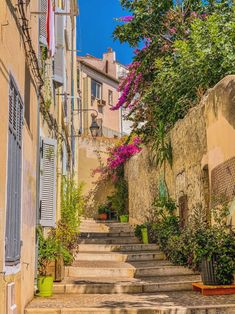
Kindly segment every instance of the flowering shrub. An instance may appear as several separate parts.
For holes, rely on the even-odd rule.
[[[166,132],[172,127],[177,120],[183,118],[189,108],[197,104],[207,89],[212,87],[226,75],[234,73],[235,56],[234,39],[234,9],[235,5],[232,0],[213,0],[209,1],[197,0],[192,1],[144,0],[135,1],[129,0],[121,0],[122,7],[133,15],[118,19],[124,23],[116,27],[114,34],[115,39],[119,39],[121,43],[126,42],[136,49],[134,59],[128,69],[128,76],[121,81],[119,90],[121,95],[117,103],[112,109],[129,108],[128,118],[133,122],[133,131],[138,134],[143,134],[143,140],[152,139],[161,122],[165,125]]]
[[[133,156],[141,151],[141,139],[136,136],[131,139],[129,143],[126,142],[126,138],[121,139],[121,141],[116,145],[108,150],[108,157],[105,165],[103,165],[93,170],[93,175],[97,174],[95,173],[100,173],[103,178],[111,178],[115,182],[117,178],[117,174],[121,167],[124,166],[125,162]]]
[[[111,152],[111,156],[107,159],[107,165],[108,169],[112,170],[117,168],[122,165],[129,159],[134,155],[140,152],[141,151],[140,144],[140,140],[137,136],[131,144],[123,144],[114,148],[115,149]]]
[[[111,206],[112,210],[115,212],[118,217],[121,215],[128,213],[128,185],[124,177],[124,166],[125,162],[133,156],[141,151],[141,139],[135,135],[134,137],[130,138],[125,137],[121,139],[119,143],[113,147],[109,148],[108,153],[108,157],[105,164],[97,168],[93,171],[93,175],[99,173],[100,177],[96,183],[96,187],[100,185],[104,182],[110,182],[109,180],[111,179],[113,183],[115,189],[112,195],[108,196],[107,200]]]
[[[127,23],[133,20],[133,16],[122,16],[124,17],[120,17],[118,20],[121,22]]]

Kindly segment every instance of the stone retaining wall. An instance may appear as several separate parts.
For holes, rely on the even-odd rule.
[[[172,169],[168,164],[166,167],[165,177],[170,196],[178,203],[181,216],[185,218],[189,214],[193,207],[200,203],[208,209],[208,215],[212,197],[211,189],[212,185],[220,194],[227,193],[230,200],[233,200],[235,193],[235,108],[235,76],[227,76],[212,89],[208,92],[199,105],[189,111],[185,118],[177,122],[170,134],[173,152],[173,164]],[[125,169],[125,174],[128,182],[129,192],[129,201],[130,223],[143,223],[152,212],[152,205],[154,197],[158,194],[159,181],[161,177],[161,171],[151,161],[149,148],[145,147],[141,153],[135,156],[127,162]],[[235,218],[235,211],[231,205],[231,217]]]

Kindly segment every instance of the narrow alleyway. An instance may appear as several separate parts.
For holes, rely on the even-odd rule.
[[[26,309],[25,314],[46,314],[99,313],[191,313],[197,314],[206,313],[235,313],[235,296],[204,297],[192,291],[192,282],[199,281],[200,276],[185,268],[179,266],[175,266],[168,262],[156,244],[141,244],[135,236],[132,228],[129,224],[113,222],[105,223],[92,220],[84,220],[81,225],[81,233],[79,241],[79,252],[73,265],[66,268],[66,276],[63,282],[54,284],[54,296],[50,298],[35,298]]]

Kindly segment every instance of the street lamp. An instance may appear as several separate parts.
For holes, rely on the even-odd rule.
[[[99,134],[100,127],[97,122],[96,119],[98,116],[98,111],[94,109],[75,109],[74,111],[78,112],[78,113],[82,112],[91,111],[96,112],[91,114],[92,122],[89,129],[90,129],[91,134],[93,138],[96,138]],[[79,136],[81,136],[82,132],[80,128],[79,132]]]
[[[95,138],[99,135],[99,131],[100,127],[97,122],[96,119],[96,117],[92,117],[92,122],[90,128],[91,134],[93,138]]]

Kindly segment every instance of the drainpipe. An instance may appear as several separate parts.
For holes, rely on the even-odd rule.
[[[37,90],[37,142],[36,163],[36,219],[35,224],[36,222],[36,227],[38,227],[40,222],[40,166],[41,154],[40,127],[40,102],[39,87]],[[37,277],[38,259],[38,241],[37,236],[36,234],[35,240],[35,272],[34,276],[36,280]],[[38,60],[40,57],[40,44],[39,40],[40,28],[40,23],[38,20]],[[39,4],[38,2],[38,6],[40,6]],[[35,232],[36,233],[36,229]]]
[[[71,97],[72,95],[71,102],[71,142],[72,160],[72,178],[74,174],[74,112],[73,114],[74,108],[74,24],[72,19],[75,17],[71,17],[71,41],[72,45],[71,50]]]

